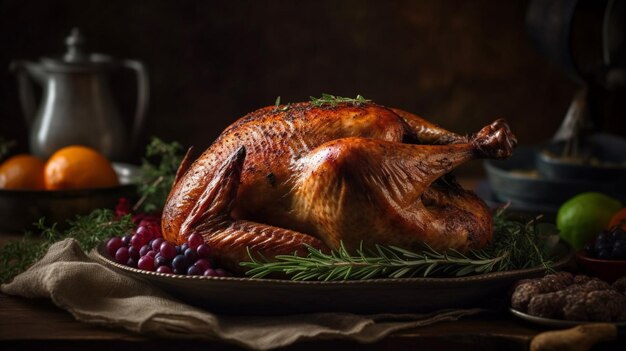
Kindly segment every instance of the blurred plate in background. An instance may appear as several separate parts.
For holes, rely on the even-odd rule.
[[[537,160],[542,147],[522,147],[515,150],[512,156],[505,160],[488,160],[484,163],[491,191],[496,201],[503,203],[509,202],[512,208],[519,208],[527,210],[534,209],[555,213],[561,204],[576,195],[585,192],[601,192],[622,201],[626,201],[626,183],[621,178],[612,180],[602,179],[590,179],[586,180],[574,179],[549,179],[542,176],[537,167]]]

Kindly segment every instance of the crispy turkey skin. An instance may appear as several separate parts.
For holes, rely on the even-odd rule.
[[[493,236],[492,216],[486,205],[474,194],[459,187],[447,174],[462,163],[479,158],[504,158],[509,156],[517,142],[504,120],[497,120],[471,136],[456,135],[408,112],[369,103],[314,106],[308,102],[279,107],[271,106],[250,113],[229,126],[205,152],[192,163],[188,154],[180,168],[163,212],[162,229],[165,239],[182,244],[192,232],[200,233],[211,247],[217,260],[230,269],[241,271],[238,262],[249,260],[247,249],[269,258],[279,254],[306,253],[305,244],[319,248],[337,248],[341,240],[350,250],[360,245],[387,244],[417,250],[423,242],[440,251],[451,248],[462,251],[483,248]]]

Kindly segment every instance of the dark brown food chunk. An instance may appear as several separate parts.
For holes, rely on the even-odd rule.
[[[588,319],[584,300],[572,299],[563,307],[563,319],[571,321],[587,321]]]
[[[545,292],[552,292],[564,289],[566,287],[572,284],[573,280],[572,274],[568,272],[558,272],[558,273],[546,275],[546,276],[540,279],[544,287]]]
[[[611,288],[611,287],[608,283],[599,279],[592,279],[584,284],[584,288],[588,290],[586,291],[590,291],[607,290]]]
[[[552,292],[533,296],[528,305],[528,313],[532,315],[547,318],[559,318],[562,314],[562,310],[565,304],[565,297],[560,295],[555,292]]]
[[[592,278],[586,275],[576,275],[573,279],[573,283],[576,284],[583,284],[591,280]]]
[[[591,291],[586,295],[585,306],[588,319],[592,321],[607,322],[611,321],[612,311],[616,307],[616,303],[611,300],[611,292],[607,290]]]
[[[584,275],[573,276],[566,272],[553,273],[542,278],[526,280],[519,282],[514,291],[511,300],[513,308],[539,317],[563,319],[574,321],[582,321],[615,322],[626,321],[626,277],[615,282],[612,286],[602,280]]]
[[[625,294],[626,296],[626,277],[622,277],[615,281],[612,285],[613,288],[622,294]]]
[[[517,310],[525,312],[527,311],[528,305],[531,299],[535,296],[542,293],[542,287],[539,281],[533,280],[517,285],[512,295],[511,299],[512,307]]]

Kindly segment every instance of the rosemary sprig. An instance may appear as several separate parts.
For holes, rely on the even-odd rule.
[[[525,223],[505,218],[504,212],[497,212],[494,242],[484,250],[472,250],[465,254],[454,250],[439,252],[427,245],[419,252],[414,252],[393,246],[376,245],[374,250],[367,251],[361,246],[354,255],[348,251],[342,243],[338,249],[327,253],[308,246],[308,255],[304,257],[296,255],[280,255],[271,260],[261,257],[256,257],[249,251],[250,261],[239,263],[243,266],[251,269],[246,274],[257,279],[276,273],[289,276],[291,280],[359,280],[380,277],[396,278],[422,276],[463,276],[467,275],[527,268],[541,265],[550,270],[552,248],[556,242],[552,239],[559,237],[550,228],[537,226],[536,221]]]
[[[276,261],[271,262],[263,258],[255,259],[249,251],[251,262],[242,262],[242,266],[252,268],[246,273],[253,278],[261,278],[273,273],[283,273],[289,275],[294,281],[307,280],[359,280],[382,276],[392,278],[439,275],[453,275],[460,276],[491,271],[505,259],[508,253],[504,252],[501,256],[490,258],[475,252],[468,256],[453,250],[441,254],[428,246],[420,253],[408,251],[398,247],[375,245],[375,251],[367,252],[361,247],[353,256],[342,243],[339,249],[327,254],[312,247],[307,247],[309,253],[307,257],[302,257],[295,255],[284,255],[276,256]]]
[[[113,236],[120,236],[129,233],[134,226],[130,214],[116,219],[114,211],[107,209],[98,209],[85,216],[78,216],[73,220],[68,221],[68,228],[61,231],[55,223],[48,227],[43,218],[34,224],[36,228],[41,234],[37,236],[28,231],[20,240],[10,241],[0,250],[0,283],[7,282],[43,256],[49,247],[55,242],[68,238],[74,238],[79,244],[83,250],[88,251],[104,240]]]
[[[146,157],[143,159],[141,176],[138,182],[138,191],[141,197],[134,209],[135,210],[140,209],[145,212],[151,212],[160,211],[163,207],[173,183],[177,169],[183,159],[182,147],[178,142],[166,143],[158,138],[154,137],[147,146],[146,151]]]
[[[508,250],[512,253],[508,260],[507,266],[511,269],[522,269],[539,266],[544,266],[547,270],[551,270],[553,252],[559,240],[558,230],[553,223],[539,222],[541,215],[529,221],[523,221],[512,219],[504,207],[498,210],[494,218],[494,241],[486,248],[487,254],[493,255],[504,250]]]
[[[335,106],[340,103],[350,103],[359,106],[366,103],[370,103],[372,100],[367,99],[360,95],[357,95],[356,98],[351,98],[341,97],[329,94],[323,93],[320,98],[310,96],[310,100],[312,105],[319,107],[326,105]]]

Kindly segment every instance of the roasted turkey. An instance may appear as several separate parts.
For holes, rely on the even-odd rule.
[[[425,243],[438,250],[453,249],[463,251],[483,248],[493,236],[491,213],[485,203],[472,192],[462,189],[448,173],[461,164],[474,159],[509,157],[517,141],[504,120],[499,119],[470,136],[462,136],[443,129],[411,113],[370,103],[342,103],[317,106],[310,103],[299,103],[285,106],[270,106],[248,114],[227,128],[205,152],[192,163],[188,152],[180,167],[163,212],[162,231],[166,240],[182,244],[191,233],[199,233],[212,248],[216,260],[233,270],[240,271],[239,262],[249,260],[247,249],[269,258],[279,254],[306,254],[306,245],[324,249],[337,248],[342,241],[348,249],[384,244],[417,250]]]

